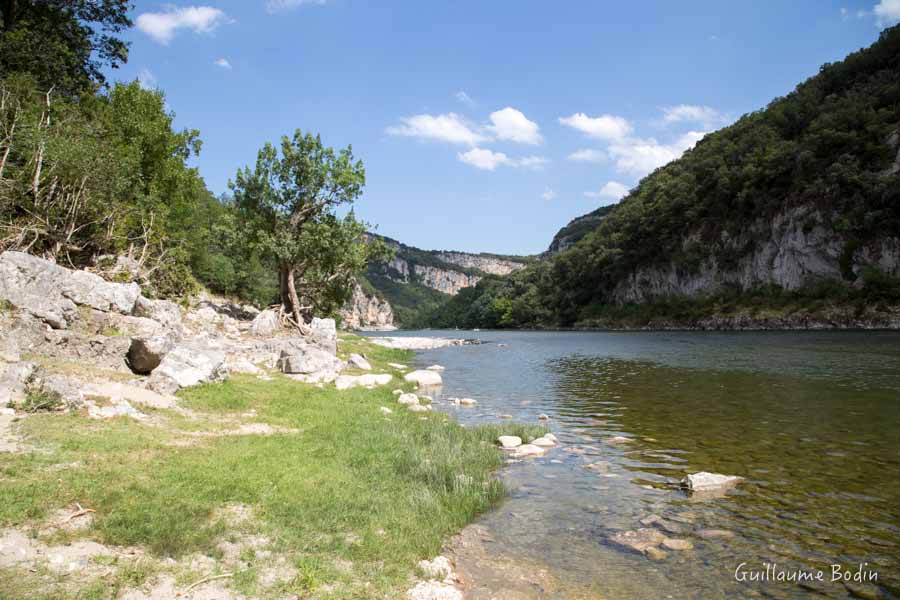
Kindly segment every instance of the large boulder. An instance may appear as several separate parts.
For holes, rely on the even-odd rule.
[[[139,295],[136,301],[133,312],[134,316],[147,318],[159,323],[166,329],[174,333],[180,333],[182,329],[182,317],[180,308],[176,303],[166,300],[151,300]]]
[[[314,317],[310,325],[311,332],[309,336],[311,342],[332,354],[336,354],[337,348],[337,333],[335,320],[330,318],[325,319]]]
[[[77,306],[85,306],[105,312],[131,313],[140,294],[140,287],[135,283],[124,284],[107,282],[97,275],[92,273],[67,269],[52,262],[21,252],[8,251],[0,254],[0,298],[21,309],[25,310],[58,329],[65,328],[77,317]]]
[[[198,342],[188,342],[179,344],[165,355],[160,364],[152,373],[148,381],[148,388],[162,394],[172,394],[182,388],[200,384],[221,381],[227,378],[228,372],[226,361],[226,355],[224,351]]]
[[[324,372],[335,372],[341,369],[342,363],[336,356],[318,347],[310,345],[296,345],[282,350],[278,365],[283,372],[289,374],[310,374]]]
[[[27,388],[35,373],[36,369],[36,364],[29,362],[19,362],[11,364],[0,363],[0,408],[21,403],[25,397]]]
[[[256,315],[251,324],[250,329],[250,333],[255,336],[264,337],[268,337],[273,335],[279,330],[280,326],[278,316],[274,310],[268,309]]]
[[[175,340],[169,336],[160,336],[138,337],[132,338],[127,357],[129,367],[136,373],[143,374],[149,374],[160,365],[165,356],[175,347]]]
[[[440,374],[436,371],[424,370],[417,370],[405,375],[404,378],[407,382],[413,382],[423,386],[438,386],[442,385],[442,379]]]

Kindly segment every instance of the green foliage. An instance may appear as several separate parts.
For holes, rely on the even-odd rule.
[[[106,81],[101,70],[107,66],[114,68],[127,61],[129,45],[116,36],[132,25],[128,13],[131,7],[127,0],[105,0],[101,2],[78,0],[6,0],[0,3],[0,73],[26,73],[31,75],[42,89],[53,88],[67,95],[76,95]]]
[[[877,43],[849,56],[842,62],[823,66],[819,74],[798,86],[790,95],[775,100],[764,110],[748,114],[733,125],[708,135],[682,157],[646,177],[572,248],[554,256],[545,264],[533,265],[500,281],[484,281],[472,291],[464,292],[430,315],[429,324],[489,327],[569,325],[589,318],[596,309],[613,303],[612,290],[638,269],[673,264],[683,274],[695,273],[705,264],[715,263],[723,271],[733,268],[771,234],[768,223],[777,215],[798,206],[808,210],[804,230],[819,226],[842,237],[846,250],[839,263],[846,282],[856,281],[858,251],[900,232],[900,175],[891,169],[897,153],[896,135],[900,114],[900,25],[883,31]],[[870,273],[861,295],[897,303],[900,297],[893,285]],[[841,297],[858,297],[859,293],[848,290]]]
[[[292,137],[283,136],[279,150],[267,143],[259,152],[254,169],[245,168],[239,171],[230,186],[234,194],[234,207],[246,232],[247,243],[263,259],[271,262],[277,268],[281,302],[296,321],[308,321],[311,314],[331,314],[350,298],[354,279],[363,271],[369,259],[383,256],[385,249],[381,244],[367,245],[364,241],[365,224],[357,220],[352,211],[340,218],[335,212],[339,207],[351,204],[359,195],[365,182],[365,172],[361,161],[355,160],[350,147],[337,152],[323,145],[319,135],[305,134],[297,130]]]
[[[34,413],[41,411],[55,411],[63,407],[64,401],[58,393],[33,386],[29,386],[26,390],[25,398],[20,408],[23,412]]]

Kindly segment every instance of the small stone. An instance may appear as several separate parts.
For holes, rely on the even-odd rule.
[[[539,420],[549,420],[549,416],[545,414],[539,414],[538,417]]]
[[[412,404],[407,406],[407,409],[412,412],[423,412],[430,411],[432,407],[418,404]]]
[[[462,399],[458,399],[458,401],[459,405],[466,406],[473,406],[478,404],[479,403],[475,400],[471,398],[460,398]]]
[[[498,438],[498,441],[503,448],[509,449],[516,448],[522,445],[522,439],[517,436],[511,436],[503,435]]]
[[[603,461],[597,462],[585,465],[584,468],[598,473],[607,473],[609,470],[610,463]],[[641,523],[646,525],[642,520]]]
[[[661,543],[664,547],[670,550],[681,551],[693,549],[693,545],[689,540],[671,538],[667,538]]]
[[[452,576],[453,572],[452,563],[444,556],[436,556],[432,561],[423,560],[418,563],[419,567],[426,576],[431,579],[444,580]]]
[[[530,443],[534,445],[547,448],[555,446],[556,444],[554,441],[544,436],[531,441]]]
[[[349,358],[349,363],[355,367],[364,370],[372,370],[371,364],[362,356],[358,354],[351,354]]]
[[[393,396],[394,395],[400,395],[404,393],[403,390],[399,389],[396,389],[392,391]]]
[[[419,399],[417,395],[410,393],[403,393],[398,397],[397,402],[403,405],[419,405]]]
[[[532,444],[525,444],[515,448],[512,454],[513,458],[521,458],[535,456],[541,456],[547,451],[543,448]]]
[[[624,436],[615,436],[604,439],[606,443],[615,445],[618,444],[629,443],[633,441],[632,439]]]
[[[442,372],[446,369],[443,366],[435,364],[428,367],[425,369],[432,371],[438,372]]]
[[[681,481],[681,486],[686,489],[689,493],[696,493],[716,495],[724,494],[729,489],[743,481],[743,477],[725,475],[706,472],[697,472],[699,473],[690,474]]]
[[[696,535],[702,539],[708,540],[711,539],[729,539],[734,537],[734,533],[730,531],[726,530],[716,529],[705,529],[697,532]]]
[[[668,554],[664,551],[656,547],[651,548],[647,549],[646,554],[650,559],[655,560],[663,560],[667,558]]]
[[[380,411],[384,414],[391,414],[392,412],[391,408],[383,407],[384,406],[380,407]]]
[[[642,553],[646,553],[649,549],[658,547],[666,538],[662,533],[654,529],[648,528],[643,528],[632,531],[617,532],[609,538],[612,543]]]

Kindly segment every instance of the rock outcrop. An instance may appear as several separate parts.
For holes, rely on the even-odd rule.
[[[372,294],[368,294],[357,281],[354,286],[350,301],[340,310],[341,326],[346,329],[365,330],[389,330],[394,328],[394,315],[391,305],[384,299]]]
[[[726,287],[747,290],[772,285],[788,290],[795,290],[816,279],[842,280],[847,264],[855,274],[869,266],[894,276],[900,275],[900,236],[885,238],[875,247],[859,247],[846,256],[848,240],[826,224],[826,218],[813,207],[801,206],[780,213],[770,220],[758,220],[733,236],[723,232],[721,242],[723,247],[732,249],[753,248],[732,266],[721,265],[714,257],[706,259],[695,269],[687,270],[675,263],[638,269],[620,283],[612,294],[618,303],[637,303],[667,296],[688,297],[711,293]],[[684,248],[699,243],[698,233],[689,233],[682,240]]]
[[[57,329],[64,329],[77,318],[79,305],[104,312],[116,312],[131,315],[141,291],[137,284],[109,283],[93,273],[67,269],[52,262],[21,252],[8,251],[0,254],[0,299],[15,307],[26,311]]]
[[[200,384],[221,381],[227,378],[228,372],[225,353],[222,349],[197,341],[192,341],[179,344],[166,354],[159,365],[153,371],[148,381],[148,387],[153,390],[162,394],[172,394],[182,388]]]

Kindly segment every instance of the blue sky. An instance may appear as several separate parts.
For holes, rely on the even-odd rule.
[[[204,147],[196,163],[212,192],[223,193],[238,167],[253,163],[258,147],[298,128],[321,133],[326,144],[340,148],[350,143],[367,168],[367,185],[355,211],[380,233],[423,248],[526,254],[544,251],[555,232],[572,218],[614,201],[649,171],[675,157],[703,135],[789,91],[825,64],[872,43],[882,27],[900,19],[900,0],[708,2],[445,1],[303,0],[247,0],[230,2],[137,2],[129,63],[110,75],[163,89],[178,126],[200,129]]]

